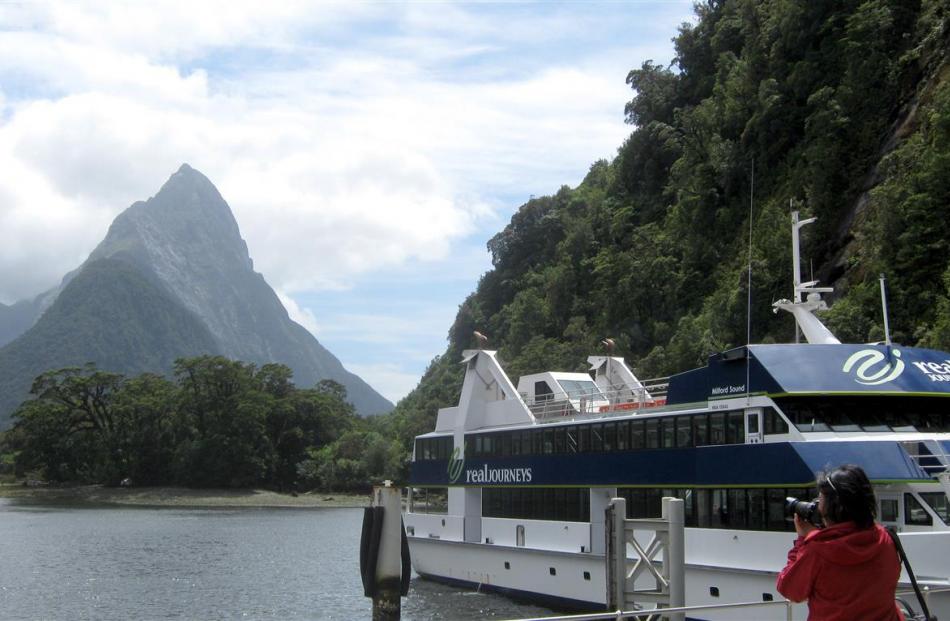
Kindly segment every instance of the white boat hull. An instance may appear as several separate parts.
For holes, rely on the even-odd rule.
[[[427,537],[409,536],[413,568],[421,576],[461,586],[499,592],[515,598],[548,605],[555,609],[604,610],[606,604],[604,559],[602,554],[547,550],[519,546],[464,542]],[[787,610],[775,588],[777,569],[784,565],[786,552],[794,535],[790,533],[764,533],[748,531],[718,531],[702,529],[687,529],[686,597],[688,606],[762,602],[770,598],[777,603],[753,607],[712,610],[690,615],[689,619],[702,619],[712,621],[762,621],[787,619]],[[930,594],[929,607],[940,618],[950,618],[950,592]],[[807,607],[803,604],[792,605],[792,619],[807,619]],[[901,596],[919,610],[915,596],[911,593]],[[735,553],[741,553],[744,563],[732,565],[738,558]],[[644,602],[643,608],[652,608],[654,604]],[[652,584],[644,583],[640,588],[651,588]]]

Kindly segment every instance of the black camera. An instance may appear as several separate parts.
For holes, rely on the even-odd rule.
[[[818,501],[811,502],[799,500],[793,497],[787,497],[785,500],[785,513],[789,516],[796,514],[802,519],[820,528],[824,525],[818,507]]]

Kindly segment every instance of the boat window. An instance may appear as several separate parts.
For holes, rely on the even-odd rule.
[[[732,411],[727,413],[727,425],[726,438],[725,443],[732,444],[744,443],[744,415],[742,411]]]
[[[711,494],[709,489],[699,489],[695,491],[696,525],[701,528],[707,528],[711,527]]]
[[[843,431],[886,432],[890,431],[905,432],[923,431],[932,432],[950,432],[950,413],[947,397],[897,396],[868,395],[858,396],[785,397],[776,399],[776,403],[799,430],[804,432],[836,430]]]
[[[482,492],[482,513],[484,517],[519,519],[550,520],[581,522],[590,521],[589,502],[589,488],[486,488]]]
[[[880,512],[880,521],[893,523],[898,521],[899,513],[898,501],[896,499],[888,498],[883,498],[879,500]]]
[[[646,420],[646,448],[657,448],[660,446],[659,427],[659,420],[655,418]]]
[[[578,427],[571,427],[566,430],[567,445],[566,448],[568,453],[575,453],[579,452],[578,441]]]
[[[453,439],[451,435],[446,437],[428,438],[422,438],[416,439],[415,446],[415,461],[443,460],[448,458],[452,451]]]
[[[583,397],[589,400],[605,400],[605,398],[597,386],[593,381],[577,380],[557,380],[561,387],[570,399],[576,400]]]
[[[536,430],[532,432],[532,454],[543,454],[543,446],[544,442],[543,437],[543,430]]]
[[[675,420],[672,418],[667,418],[663,419],[660,419],[662,444],[663,448],[671,448],[675,446]]]
[[[729,519],[729,524],[734,528],[743,529],[748,527],[748,515],[749,511],[746,493],[745,489],[730,489],[728,495],[728,504],[727,504]]]
[[[558,454],[563,454],[567,452],[567,430],[564,426],[555,428],[554,441],[554,452]]]
[[[676,418],[676,447],[689,447],[693,445],[692,440],[691,417],[680,416]]]
[[[930,507],[945,524],[950,525],[950,503],[945,492],[927,492],[918,494]]]
[[[765,529],[769,530],[780,531],[786,529],[787,525],[785,514],[784,506],[786,495],[783,489],[769,489],[766,492],[767,511]]]
[[[604,445],[603,450],[606,452],[610,452],[616,450],[616,431],[617,427],[616,423],[607,423],[603,426],[604,440]]]
[[[761,489],[748,489],[747,494],[748,513],[747,516],[747,528],[754,530],[762,530],[766,528],[767,502],[765,491]]]
[[[710,523],[711,527],[716,528],[730,527],[730,518],[728,502],[728,490],[722,489],[712,490],[712,509]]]
[[[578,452],[590,452],[590,425],[585,425],[580,427],[578,436],[579,440],[578,447]]]
[[[913,495],[909,493],[904,493],[904,509],[905,523],[909,525],[932,525],[932,519],[930,515]]]
[[[448,509],[447,494],[447,488],[423,488],[413,488],[410,499],[410,506],[409,511],[413,513],[446,514]]]
[[[759,417],[757,413],[749,413],[747,417],[748,433],[751,435],[758,435],[759,431]]]
[[[535,402],[540,402],[553,399],[553,391],[546,381],[537,381],[535,384]]]
[[[635,421],[631,421],[631,436],[630,445],[631,449],[640,449],[645,447],[645,421]]]
[[[554,447],[554,430],[550,428],[543,430],[543,450],[544,454],[552,454]]]
[[[704,414],[700,414],[691,416],[691,421],[693,429],[693,439],[696,446],[703,446],[709,443],[708,436],[708,416]]]
[[[716,445],[726,444],[726,414],[723,412],[709,414],[710,423],[709,421],[709,444]]]
[[[590,448],[592,452],[602,452],[604,447],[603,436],[603,425],[599,424],[597,425],[591,425],[590,432],[591,430],[590,441],[591,441]]]
[[[630,429],[631,421],[624,421],[617,424],[616,446],[617,450],[622,451],[626,450],[630,448]]]
[[[789,430],[788,424],[775,409],[770,407],[766,409],[764,419],[764,434],[787,434]]]
[[[498,438],[500,447],[498,454],[503,457],[511,456],[512,450],[511,434],[507,433],[503,434],[499,434]]]

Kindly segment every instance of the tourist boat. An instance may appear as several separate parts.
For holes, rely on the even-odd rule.
[[[458,406],[439,409],[435,431],[416,437],[405,521],[413,567],[421,577],[503,593],[559,608],[603,610],[606,605],[605,509],[613,497],[626,498],[628,518],[659,518],[662,497],[683,498],[685,512],[686,602],[688,606],[780,600],[774,585],[796,534],[783,509],[786,496],[813,499],[815,472],[846,462],[862,466],[875,486],[879,522],[896,528],[921,587],[935,591],[927,596],[931,612],[950,619],[950,353],[891,344],[841,344],[813,313],[825,307],[815,282],[800,282],[797,230],[806,223],[793,214],[794,300],[775,302],[775,308],[792,312],[808,343],[748,345],[713,355],[706,366],[654,381],[640,381],[622,358],[610,354],[590,356],[590,373],[540,373],[522,377],[515,387],[491,350],[464,351],[465,376]],[[690,614],[705,619],[785,619],[784,606]],[[805,605],[795,606],[794,618],[807,617]],[[919,610],[913,595],[902,596]],[[900,587],[909,586],[906,571]]]

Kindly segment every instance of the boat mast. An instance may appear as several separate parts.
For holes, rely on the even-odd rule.
[[[833,287],[817,287],[818,281],[814,280],[806,282],[801,282],[800,251],[799,231],[803,226],[815,222],[818,218],[799,219],[799,213],[796,209],[791,215],[792,223],[793,278],[793,302],[786,299],[779,300],[773,303],[773,313],[780,309],[792,313],[796,320],[797,327],[804,335],[808,343],[835,344],[841,343],[822,322],[813,314],[817,311],[826,310],[828,305],[821,299],[821,293],[829,293],[833,291]],[[796,342],[798,342],[798,334],[796,330]],[[801,298],[805,293],[805,301]]]

